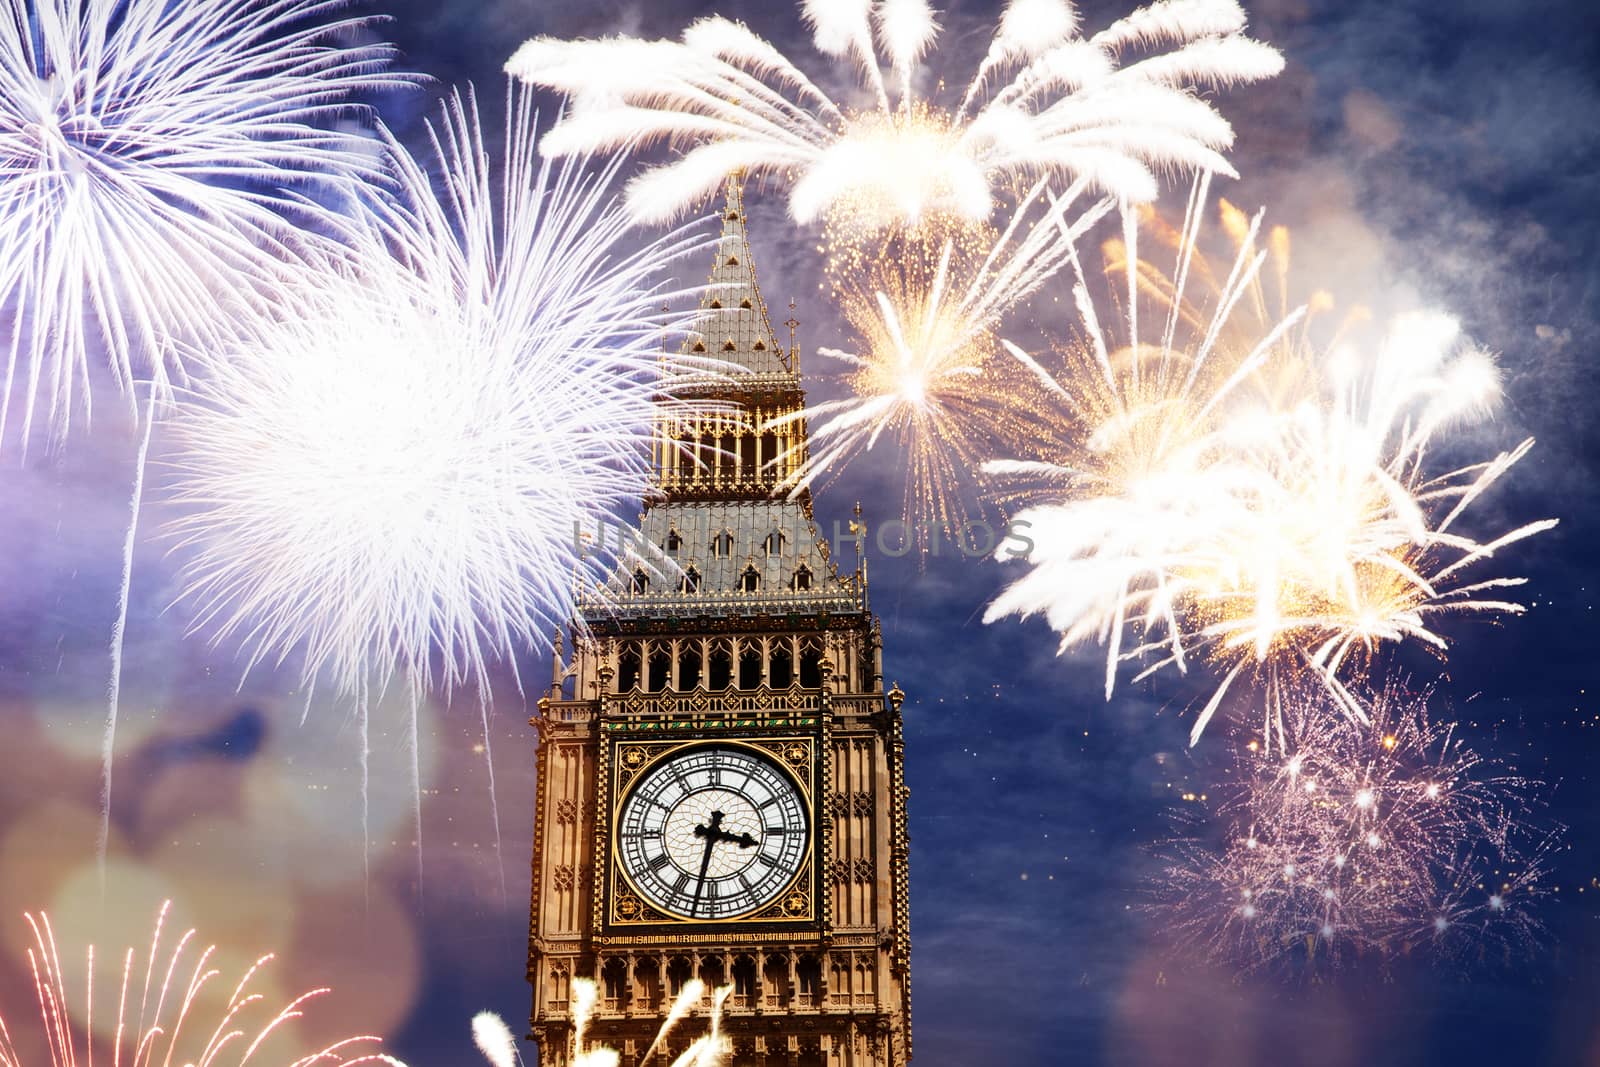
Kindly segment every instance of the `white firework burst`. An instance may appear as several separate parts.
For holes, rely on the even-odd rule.
[[[25,441],[41,413],[55,438],[67,434],[75,409],[87,410],[91,367],[102,358],[132,403],[132,383],[145,379],[163,401],[185,373],[172,344],[186,337],[200,358],[219,347],[232,319],[252,313],[286,269],[285,260],[322,213],[316,198],[337,199],[341,188],[374,176],[371,155],[360,133],[338,128],[361,115],[355,97],[415,80],[385,70],[392,48],[361,42],[374,18],[336,14],[347,5],[331,0],[185,0],[0,0],[0,313],[7,317],[5,394],[0,395],[0,433],[17,402]]]
[[[1371,353],[1347,343],[1319,346],[1304,325],[1308,306],[1277,315],[1258,281],[1269,251],[1259,247],[1257,219],[1238,227],[1239,252],[1230,269],[1214,271],[1195,250],[1205,183],[1192,195],[1170,277],[1138,257],[1131,218],[1118,252],[1128,285],[1121,346],[1109,340],[1081,272],[1073,289],[1085,339],[1060,353],[1064,374],[1009,345],[1014,357],[1048,393],[1060,430],[1022,443],[1033,456],[987,464],[988,472],[1019,478],[1027,506],[1015,518],[1030,528],[1032,568],[996,597],[984,620],[1043,614],[1068,647],[1094,641],[1106,646],[1106,696],[1124,663],[1144,661],[1148,672],[1200,660],[1222,677],[1190,735],[1196,741],[1234,683],[1304,674],[1319,679],[1349,716],[1360,721],[1365,713],[1344,687],[1367,672],[1379,647],[1407,643],[1445,655],[1450,641],[1436,623],[1451,616],[1519,615],[1524,607],[1506,594],[1525,579],[1483,573],[1500,551],[1557,524],[1543,519],[1480,538],[1463,531],[1464,515],[1532,448],[1532,439],[1484,460],[1453,468],[1436,462],[1458,425],[1488,421],[1500,389],[1493,358],[1465,341],[1454,318],[1429,311],[1397,316]],[[1185,294],[1186,279],[1216,285],[1214,310],[1203,311]],[[1274,233],[1271,242],[1286,271],[1287,234]],[[1154,297],[1156,314],[1138,314],[1143,297]]]
[[[582,162],[541,163],[535,152],[530,92],[508,101],[507,147],[499,205],[473,99],[454,96],[433,133],[443,187],[437,197],[420,163],[392,144],[387,151],[401,206],[376,210],[371,226],[350,235],[354,250],[299,294],[295,310],[239,344],[173,413],[172,494],[181,509],[168,528],[183,549],[182,600],[193,609],[195,628],[243,647],[246,668],[298,654],[305,679],[328,677],[346,694],[400,674],[415,688],[487,682],[488,666],[540,645],[569,615],[574,586],[602,576],[601,561],[583,556],[579,536],[644,496],[651,486],[650,441],[673,368],[663,358],[664,337],[691,313],[661,310],[694,294],[664,291],[661,274],[701,242],[683,231],[630,250],[629,221],[610,193],[616,166],[587,173]]]
[[[1155,198],[1157,171],[1176,169],[1233,173],[1221,152],[1233,143],[1231,126],[1192,89],[1261,80],[1281,70],[1278,52],[1244,36],[1245,14],[1235,0],[1164,0],[1136,11],[1093,36],[1080,36],[1077,14],[1066,0],[1010,0],[979,69],[959,103],[944,106],[916,96],[913,83],[941,29],[927,0],[805,0],[802,6],[816,49],[862,76],[875,107],[839,104],[777,49],[740,23],[714,16],[693,23],[679,42],[613,38],[571,41],[542,37],[527,41],[507,64],[508,73],[569,96],[573,108],[543,141],[543,151],[554,155],[623,150],[663,140],[688,149],[679,157],[649,169],[629,185],[629,205],[642,219],[668,220],[710,195],[733,168],[789,184],[791,215],[802,224],[843,211],[865,226],[918,225],[930,214],[986,220],[1006,184],[1045,175],[1087,179],[1095,189],[1140,201]]]

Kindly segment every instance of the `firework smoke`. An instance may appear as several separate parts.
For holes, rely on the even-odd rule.
[[[25,916],[35,939],[27,954],[36,993],[40,1039],[49,1049],[51,1067],[71,1067],[80,1062],[127,1062],[137,1067],[158,1063],[219,1064],[231,1062],[243,1067],[276,1032],[304,1014],[306,1004],[330,990],[317,988],[293,998],[275,1013],[264,1014],[264,994],[251,990],[251,982],[273,957],[264,955],[249,968],[220,1007],[220,1017],[209,1017],[208,986],[219,977],[214,946],[194,951],[195,931],[184,932],[168,952],[162,944],[169,905],[164,904],[158,914],[147,957],[142,969],[132,946],[122,956],[120,985],[109,1004],[96,1005],[94,997],[95,951],[87,948],[87,981],[80,1013],[69,995],[54,932],[45,914]],[[288,1067],[310,1067],[314,1064],[348,1067],[364,1063],[396,1064],[388,1055],[362,1049],[381,1040],[371,1036],[352,1036],[293,1061]],[[8,1026],[0,1019],[0,1067],[22,1067]],[[111,1012],[114,1036],[109,1050],[97,1038],[95,1010]]]
[[[572,108],[541,147],[549,155],[625,150],[662,141],[689,148],[681,157],[649,169],[629,186],[629,205],[641,219],[668,220],[712,194],[734,168],[787,183],[791,215],[801,223],[846,214],[868,228],[919,226],[928,215],[987,220],[1001,188],[1043,175],[1086,180],[1094,189],[1138,201],[1155,197],[1157,172],[1168,168],[1233,173],[1220,152],[1232,144],[1232,128],[1191,89],[1250,82],[1276,75],[1283,63],[1277,51],[1244,36],[1245,14],[1234,0],[1173,0],[1140,9],[1095,35],[1080,37],[1077,15],[1065,0],[1011,0],[975,76],[957,105],[939,105],[916,96],[915,83],[941,28],[926,0],[805,0],[802,9],[818,51],[860,75],[875,106],[839,105],[785,56],[742,24],[718,17],[700,19],[676,42],[616,38],[570,41],[541,37],[526,42],[507,64],[508,73],[569,96]]]
[[[1283,743],[1275,750],[1243,736],[1214,808],[1222,837],[1185,837],[1169,844],[1157,892],[1157,910],[1180,941],[1201,952],[1251,967],[1287,961],[1302,965],[1419,951],[1450,958],[1509,954],[1530,947],[1539,928],[1532,903],[1545,892],[1545,860],[1557,833],[1533,828],[1540,787],[1481,757],[1427,711],[1428,695],[1389,689],[1368,696],[1370,726],[1337,713],[1321,687],[1306,685],[1266,696],[1279,704]]]
[[[342,5],[320,0],[290,0],[262,7],[253,0],[193,0],[180,4],[93,0],[4,0],[0,23],[0,308],[8,317],[5,394],[0,395],[0,433],[4,433],[13,401],[20,402],[24,441],[41,415],[57,438],[67,434],[75,406],[88,410],[90,364],[103,356],[136,415],[131,386],[142,378],[164,402],[186,371],[173,346],[184,338],[199,359],[222,345],[235,319],[260,313],[263,299],[286,275],[290,253],[325,214],[317,199],[336,199],[375,174],[363,137],[338,128],[363,115],[354,97],[415,81],[383,70],[393,49],[379,44],[349,44],[375,21],[369,16],[326,18]]]

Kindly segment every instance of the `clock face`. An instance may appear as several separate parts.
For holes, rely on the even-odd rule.
[[[686,919],[733,919],[753,913],[774,901],[802,870],[809,850],[809,821],[803,795],[793,780],[776,763],[755,750],[737,746],[711,744],[680,749],[643,772],[624,796],[617,823],[618,860],[640,895],[665,912]]]

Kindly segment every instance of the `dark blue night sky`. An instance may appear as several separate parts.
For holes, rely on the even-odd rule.
[[[1386,307],[1448,308],[1507,368],[1505,411],[1484,440],[1499,449],[1531,434],[1538,448],[1485,506],[1484,520],[1558,517],[1562,525],[1515,550],[1535,608],[1503,623],[1452,623],[1449,665],[1422,655],[1395,663],[1418,686],[1438,681],[1438,699],[1475,745],[1550,783],[1550,816],[1568,827],[1542,911],[1548,934],[1524,959],[1440,964],[1419,960],[1316,977],[1247,976],[1169,958],[1147,905],[1153,843],[1177,794],[1216,775],[1222,733],[1187,750],[1188,723],[1205,681],[1164,674],[1101,699],[1103,664],[1096,649],[1056,656],[1056,638],[1042,622],[979,621],[1007,573],[990,560],[872,556],[871,600],[884,625],[886,673],[906,690],[912,846],[913,1016],[917,1063],[1369,1067],[1600,1064],[1600,681],[1596,395],[1600,257],[1600,8],[1594,0],[1263,0],[1250,4],[1251,34],[1282,49],[1289,67],[1276,81],[1219,97],[1239,136],[1227,198],[1293,230],[1298,278]],[[329,826],[349,818],[348,718],[334,711],[297,726],[306,699],[256,682],[240,694],[227,656],[183,645],[161,546],[142,547],[129,641],[134,713],[120,770],[129,800],[120,820],[133,855],[216,856],[267,896],[279,879],[300,910],[328,912],[312,929],[337,928],[359,903],[303,874],[350,844],[348,825],[317,847],[271,837],[188,835],[195,813],[254,811],[264,762],[280,762],[284,796],[314,794]],[[388,1021],[388,1050],[415,1067],[476,1062],[466,1024],[476,1010],[497,1010],[516,1028],[526,1019],[525,949],[534,736],[513,690],[490,713],[503,833],[504,894],[494,864],[476,707],[453,707],[433,718],[425,887],[419,912],[411,852],[402,846],[380,867],[396,910],[380,929],[406,929],[409,963],[376,948],[323,978],[311,952],[296,977],[348,990],[385,968],[412,969],[403,1017]],[[94,804],[93,744],[76,735],[46,759],[49,708],[74,707],[91,736],[114,572],[126,431],[106,420],[103,448],[28,460],[5,495],[8,558],[0,559],[0,699],[22,709],[0,755],[0,835],[29,821],[58,792]],[[406,63],[446,84],[470,79],[497,105],[501,65],[520,41],[537,34],[674,36],[699,13],[742,18],[812,71],[821,64],[790,4],[513,0],[398,0],[386,6]],[[814,351],[845,339],[817,288],[822,266],[775,196],[751,192],[749,211],[760,281],[774,309],[795,296],[812,398],[839,393]],[[824,529],[862,500],[869,521],[890,519],[900,489],[895,454],[883,445],[818,493]],[[943,58],[959,81],[984,45],[997,5],[962,4],[949,11]],[[14,834],[0,837],[0,910],[9,924],[41,882],[15,879]],[[431,96],[386,102],[386,116],[404,137],[417,136]],[[1090,28],[1124,13],[1122,3],[1082,3]],[[340,1021],[364,1030],[361,994]],[[315,941],[304,923],[269,936]],[[394,760],[399,736],[376,743]]]

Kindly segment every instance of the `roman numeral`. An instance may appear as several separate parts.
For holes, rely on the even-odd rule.
[[[670,862],[670,858],[667,853],[663,852],[649,860],[648,865],[651,870],[655,871],[659,871]]]
[[[683,894],[687,887],[691,879],[689,874],[685,873],[681,873],[674,887],[674,893]]]
[[[758,853],[756,859],[768,867],[775,867],[777,863],[776,859],[764,853]]]

